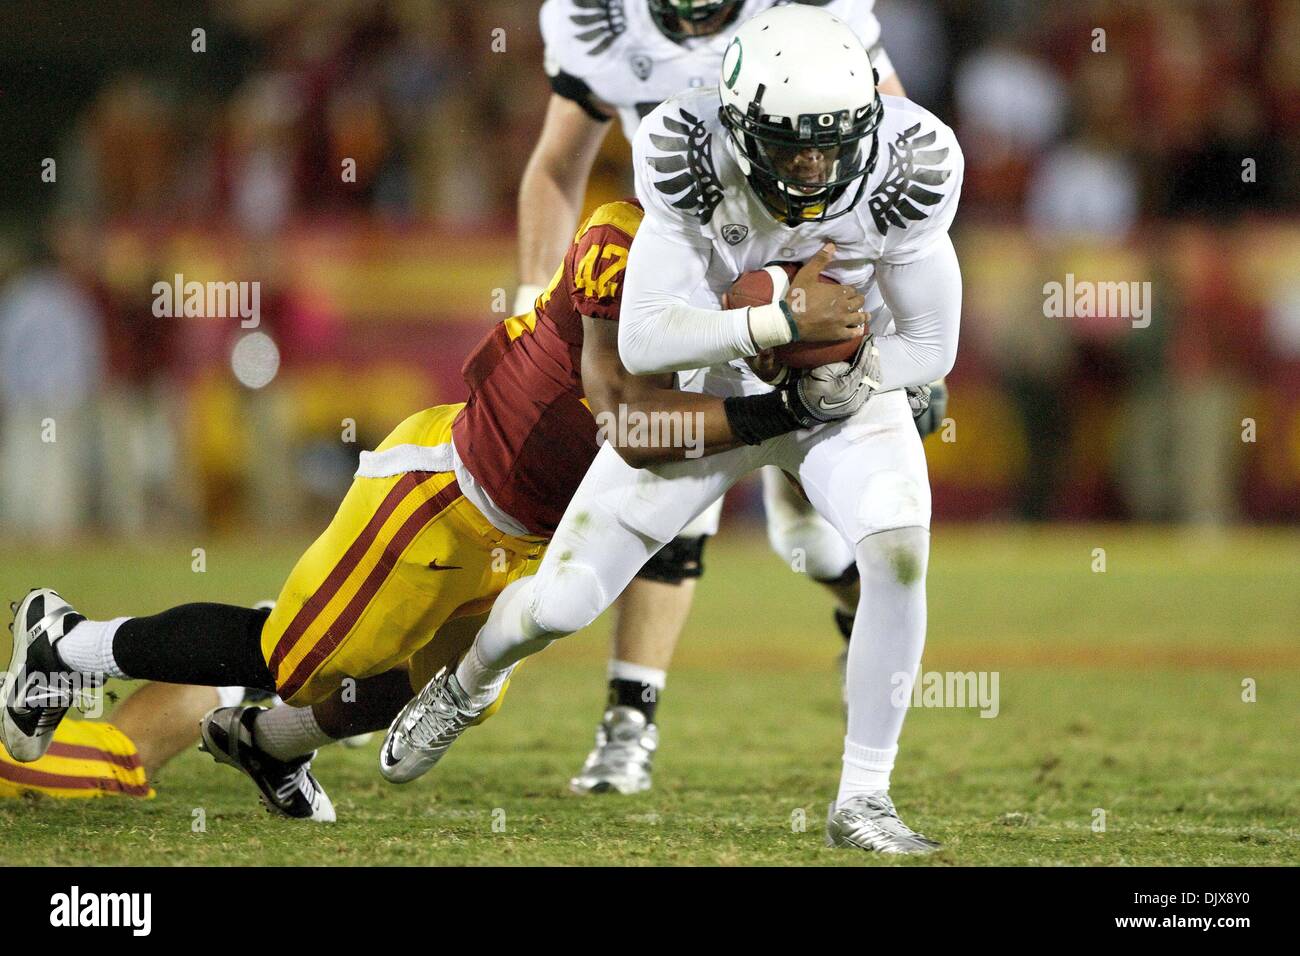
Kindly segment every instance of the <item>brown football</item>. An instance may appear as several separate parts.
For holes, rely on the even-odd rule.
[[[801,263],[773,263],[766,267],[745,273],[734,282],[722,302],[727,309],[770,304],[776,297],[775,284],[780,278],[770,270],[783,270],[787,278],[780,289],[782,296],[800,267]],[[794,342],[772,350],[774,359],[780,364],[792,368],[803,369],[853,359],[861,340],[861,331],[853,339],[837,342]],[[839,284],[835,279],[823,274],[818,280],[831,284]]]

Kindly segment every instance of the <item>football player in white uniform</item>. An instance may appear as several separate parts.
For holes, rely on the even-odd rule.
[[[519,286],[514,313],[529,311],[565,252],[579,217],[591,163],[615,116],[630,142],[643,117],[673,94],[714,84],[725,50],[743,21],[783,0],[547,0],[539,17],[546,46],[546,68],[553,90],[539,138],[521,183],[519,202]],[[570,787],[576,792],[639,792],[650,788],[651,760],[658,745],[656,709],[672,655],[690,609],[705,540],[717,531],[723,503],[719,499],[641,569],[620,601],[609,668],[609,704],[597,733],[596,745]],[[804,572],[831,590],[836,599],[835,622],[847,640],[858,599],[856,567],[851,549],[774,467],[762,470],[769,543],[784,562],[801,555]],[[846,22],[869,50],[884,93],[904,93],[880,44],[880,27],[869,0],[813,0]]]
[[[925,639],[930,497],[925,458],[905,390],[946,375],[956,358],[962,280],[948,230],[956,211],[963,173],[963,156],[949,127],[903,97],[879,96],[867,52],[848,27],[822,9],[781,5],[741,25],[726,50],[718,86],[679,94],[648,115],[633,141],[637,193],[646,213],[628,262],[618,349],[625,366],[636,375],[706,368],[691,384],[724,400],[732,432],[747,444],[704,457],[633,469],[610,444],[602,448],[568,508],[537,575],[506,587],[459,668],[430,682],[394,723],[381,752],[381,768],[390,780],[410,780],[433,765],[491,698],[491,689],[519,659],[588,624],[623,590],[638,569],[742,475],[768,464],[797,477],[815,508],[852,545],[862,587],[847,662],[848,719],[839,792],[831,803],[826,833],[831,844],[892,853],[928,852],[938,846],[902,824],[887,793],[907,704]],[[793,340],[831,341],[849,338],[866,321],[870,332],[853,363],[825,366],[807,377],[813,390],[827,378],[861,371],[862,395],[822,395],[816,404],[832,411],[865,399],[851,417],[790,431],[788,391],[773,390],[753,374],[746,359]],[[783,300],[747,309],[720,310],[721,297],[736,277],[776,259],[807,261]],[[869,317],[859,309],[877,290],[887,307]],[[826,264],[842,285],[819,283],[816,276]]]

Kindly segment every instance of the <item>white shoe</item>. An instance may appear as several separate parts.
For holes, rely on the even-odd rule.
[[[656,725],[649,723],[643,713],[630,706],[616,706],[607,710],[596,733],[596,741],[579,774],[570,780],[570,791],[580,794],[605,793],[613,792],[629,795],[650,790],[653,759],[658,747],[658,733]]]
[[[472,725],[486,708],[474,709],[452,670],[448,669],[436,676],[406,705],[393,722],[380,749],[380,767],[382,775],[392,783],[404,783],[418,778],[435,765],[465,729]]]
[[[827,845],[835,847],[850,847],[887,854],[927,854],[942,848],[940,843],[929,839],[914,831],[901,821],[892,801],[884,790],[855,796],[838,806],[833,800],[829,806],[827,825]]]
[[[80,694],[97,689],[102,683],[102,675],[86,675],[67,669],[59,660],[53,645],[85,617],[79,614],[53,590],[46,588],[33,589],[21,602],[10,604],[15,620],[9,625],[14,637],[9,667],[0,678],[0,741],[13,759],[22,762],[35,761],[45,754],[52,741],[56,728]]]

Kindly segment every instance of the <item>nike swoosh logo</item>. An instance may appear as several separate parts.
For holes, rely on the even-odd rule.
[[[462,570],[463,568],[459,566],[454,566],[440,565],[436,559],[428,563],[428,568],[434,571],[457,570]]]
[[[835,402],[828,402],[824,396],[819,401],[819,405],[822,410],[832,411],[841,408],[851,403],[856,400],[856,390],[853,395],[843,401]]]

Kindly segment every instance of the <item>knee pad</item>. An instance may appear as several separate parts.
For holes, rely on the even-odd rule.
[[[532,594],[524,615],[524,632],[529,639],[558,637],[573,633],[589,625],[608,605],[603,588],[597,575],[591,567],[576,562],[561,560],[554,572],[544,580],[533,578]]]
[[[877,472],[869,476],[861,489],[857,506],[857,520],[865,536],[896,529],[917,528],[928,530],[931,514],[929,486],[901,472],[892,470]]]
[[[688,578],[698,578],[703,574],[702,553],[708,536],[692,537],[679,537],[670,542],[661,549],[636,573],[636,577],[666,583],[677,584]]]

